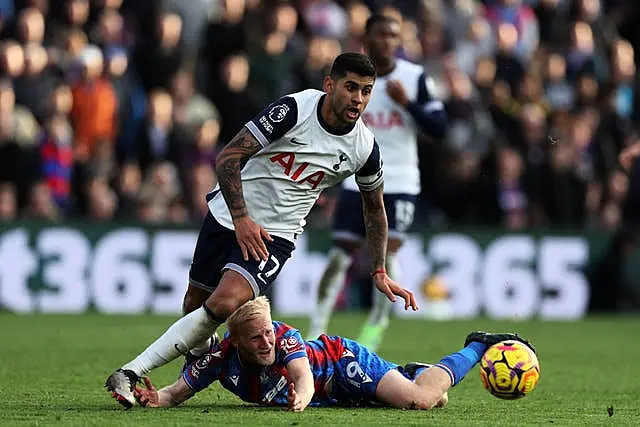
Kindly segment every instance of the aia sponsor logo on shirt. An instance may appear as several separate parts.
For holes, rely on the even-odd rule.
[[[396,127],[404,127],[405,123],[401,114],[395,110],[385,111],[369,112],[365,111],[362,115],[362,119],[366,126],[375,129],[387,130]]]
[[[306,170],[309,166],[309,162],[303,162],[299,164],[296,164],[296,157],[294,152],[283,152],[282,153],[278,153],[270,157],[272,163],[280,165],[283,169],[284,174],[291,178],[291,180],[300,185],[306,184],[311,185],[312,189],[316,189],[325,177],[325,173],[322,171],[311,172]]]

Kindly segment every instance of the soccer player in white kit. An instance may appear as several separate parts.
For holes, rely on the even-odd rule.
[[[182,355],[198,357],[208,351],[211,339],[219,326],[242,304],[262,294],[271,284],[293,251],[296,239],[303,230],[305,218],[323,190],[337,184],[354,174],[363,202],[368,242],[372,257],[372,270],[377,288],[393,301],[399,296],[405,300],[405,309],[417,310],[413,294],[399,286],[384,272],[387,238],[387,221],[383,201],[383,175],[379,150],[373,135],[360,118],[369,100],[375,79],[375,67],[368,56],[357,53],[344,53],[336,58],[329,75],[324,79],[324,91],[307,90],[281,98],[267,107],[244,127],[216,158],[216,170],[219,184],[207,197],[209,212],[200,230],[189,274],[189,284],[183,306],[184,315],[142,353],[109,376],[105,385],[115,399],[127,409],[135,402],[133,394],[135,384],[142,376]],[[312,387],[301,394],[314,394]]]
[[[389,226],[389,239],[387,248],[386,271],[396,281],[401,281],[400,270],[396,255],[402,244],[406,231],[413,222],[416,198],[420,191],[420,174],[418,166],[417,134],[419,130],[434,138],[443,138],[447,124],[443,103],[433,97],[430,83],[421,66],[394,57],[400,45],[400,23],[392,18],[381,15],[374,15],[367,21],[364,42],[366,50],[376,65],[377,76],[370,102],[362,116],[364,123],[372,130],[381,149],[385,179],[384,200]],[[325,332],[337,298],[344,284],[347,272],[352,262],[352,256],[361,246],[365,236],[365,227],[362,221],[362,207],[354,179],[346,179],[335,214],[332,234],[333,246],[329,254],[329,262],[319,284],[317,305],[312,317],[308,339],[312,339]],[[378,295],[374,295],[373,308],[357,340],[376,352],[383,334],[388,325],[391,305]]]

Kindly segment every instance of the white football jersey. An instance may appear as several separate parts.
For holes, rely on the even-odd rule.
[[[249,215],[269,233],[293,241],[303,230],[306,217],[323,190],[340,183],[347,177],[356,174],[357,187],[365,191],[372,191],[383,183],[382,164],[378,147],[371,132],[359,118],[352,127],[341,132],[331,128],[321,117],[320,108],[326,98],[324,91],[306,90],[282,98],[271,104],[245,126],[264,147],[247,161],[241,172],[243,192]],[[218,185],[207,197],[209,209],[218,222],[229,229],[233,229],[232,218]]]
[[[420,193],[420,174],[418,162],[417,134],[419,127],[409,110],[404,108],[393,101],[386,91],[386,83],[390,80],[399,80],[404,87],[410,100],[417,101],[422,109],[429,112],[443,109],[443,104],[431,96],[433,89],[429,90],[430,82],[424,75],[423,67],[401,59],[396,59],[396,66],[392,72],[384,76],[377,76],[370,101],[362,117],[364,122],[373,132],[380,147],[385,177],[384,192],[388,194],[407,194],[416,195]],[[347,179],[344,184],[344,188],[356,191],[357,187],[354,179]]]

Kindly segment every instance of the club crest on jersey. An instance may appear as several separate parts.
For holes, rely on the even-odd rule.
[[[290,109],[288,105],[284,104],[281,104],[274,106],[269,112],[268,116],[271,121],[275,123],[282,122],[284,119],[289,110]]]
[[[297,338],[293,336],[289,337],[285,339],[284,337],[281,341],[281,347],[284,351],[288,353],[292,351],[292,350],[296,350],[299,346],[299,342]]]
[[[318,171],[302,176],[309,165],[308,161],[302,163],[294,169],[295,161],[295,153],[291,152],[281,152],[283,153],[278,153],[270,157],[271,162],[276,163],[282,166],[284,174],[288,176],[297,184],[304,184],[306,183],[311,185],[315,190],[325,177],[325,173],[322,171]]]
[[[195,367],[199,369],[199,370],[203,370],[207,367],[211,360],[213,356],[209,352],[195,362]]]
[[[338,161],[337,163],[333,165],[333,170],[337,172],[340,168],[340,166],[343,162],[348,160],[348,158],[345,153],[340,153],[339,158],[338,156]]]

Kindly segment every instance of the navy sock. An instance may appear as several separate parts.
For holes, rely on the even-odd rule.
[[[457,385],[464,377],[481,359],[487,348],[487,345],[476,342],[472,342],[468,346],[457,352],[444,357],[440,362],[434,365],[444,370],[450,376],[453,386]]]

